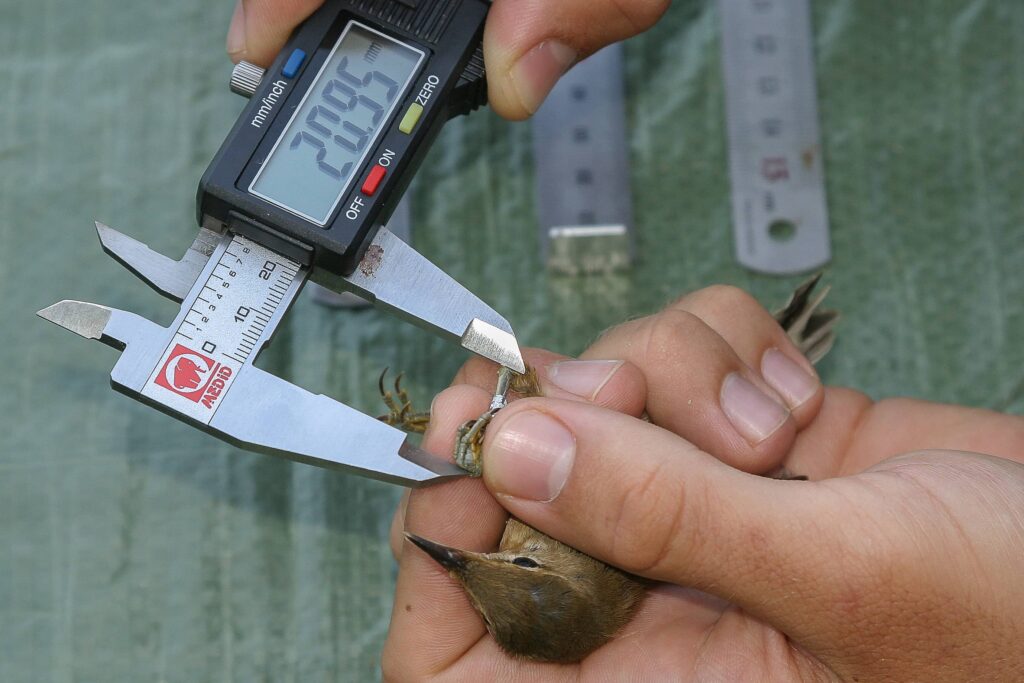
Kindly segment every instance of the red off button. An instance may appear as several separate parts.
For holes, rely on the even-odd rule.
[[[377,165],[372,169],[363,185],[361,189],[362,193],[368,196],[373,196],[376,192],[387,173],[387,169],[381,165]]]

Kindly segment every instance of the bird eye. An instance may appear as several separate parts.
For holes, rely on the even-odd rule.
[[[512,560],[513,564],[520,567],[529,568],[536,568],[539,566],[537,562],[532,559],[528,557],[517,557]]]

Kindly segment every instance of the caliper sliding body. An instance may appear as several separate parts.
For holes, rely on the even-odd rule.
[[[183,304],[169,329],[131,313],[79,301],[63,301],[39,312],[41,316],[84,337],[99,340],[123,351],[110,375],[113,388],[241,447],[413,487],[464,474],[455,466],[406,443],[405,433],[325,396],[315,395],[252,365],[309,278],[336,291],[348,291],[513,370],[526,369],[509,322],[383,227],[444,122],[487,103],[481,41],[489,4],[486,0],[329,0],[297,29],[287,45],[267,72],[243,61],[232,74],[232,89],[252,98],[201,180],[198,195],[199,234],[183,259],[175,261],[102,224],[96,224],[103,249],[160,293]]]

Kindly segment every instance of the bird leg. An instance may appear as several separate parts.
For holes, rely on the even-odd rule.
[[[465,422],[458,430],[454,459],[456,464],[468,473],[470,477],[478,478],[482,476],[482,448],[486,428],[498,410],[489,410],[479,418]]]
[[[509,392],[525,396],[538,396],[542,395],[539,378],[534,368],[528,366],[526,374],[520,375],[507,368],[501,367],[498,374],[498,385],[488,410],[478,418],[464,423],[458,431],[454,456],[455,463],[474,477],[482,477],[482,448],[486,428],[497,412],[507,405]],[[430,421],[430,414],[415,412],[407,393],[401,385],[403,375],[399,374],[395,380],[393,393],[385,388],[385,379],[388,371],[386,367],[378,380],[379,394],[390,412],[377,418],[390,425],[411,433],[424,433]]]
[[[517,394],[522,398],[543,396],[538,374],[535,368],[527,366],[525,374],[519,374],[505,367],[499,368],[497,388],[489,409],[479,419],[467,421],[460,427],[457,437],[455,455],[455,463],[474,477],[482,477],[482,449],[486,428],[496,413],[507,405],[509,392]]]
[[[482,448],[485,430],[496,413],[507,405],[508,401],[507,397],[515,373],[506,367],[499,368],[497,387],[488,411],[475,420],[468,421],[461,426],[458,432],[454,457],[456,465],[467,471],[471,477],[482,477]]]

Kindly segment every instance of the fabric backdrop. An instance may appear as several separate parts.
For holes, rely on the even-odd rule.
[[[236,450],[111,391],[106,379],[117,352],[72,336],[33,316],[36,310],[62,298],[77,298],[128,309],[167,325],[177,310],[101,253],[91,223],[98,218],[177,258],[195,235],[194,196],[198,179],[243,104],[226,89],[229,66],[222,43],[231,12],[231,0],[0,0],[0,682],[373,681],[388,621],[395,570],[386,542],[389,520],[399,489]],[[813,6],[822,125],[835,259],[828,272],[833,302],[845,315],[840,343],[821,368],[826,381],[857,387],[876,397],[904,395],[1012,410],[1024,409],[1024,204],[1019,197],[1024,159],[1024,4],[1013,0],[967,1],[815,0]],[[544,275],[537,248],[529,125],[506,123],[487,111],[447,127],[414,187],[414,245],[508,317],[523,343],[576,354],[603,329],[626,318],[655,310],[682,292],[720,281],[740,285],[774,305],[800,280],[752,275],[733,261],[717,18],[713,1],[677,0],[660,26],[626,46],[629,131],[640,262],[630,273],[611,277],[569,278]],[[301,300],[259,365],[306,387],[377,414],[376,379],[384,365],[406,370],[412,395],[425,406],[466,358],[461,351],[377,312],[339,313]]]

